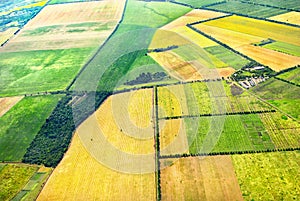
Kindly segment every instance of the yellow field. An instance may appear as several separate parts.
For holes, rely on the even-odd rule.
[[[170,201],[175,200],[216,200],[221,201],[226,200],[230,201],[235,200],[243,200],[241,191],[235,173],[231,158],[230,156],[211,156],[203,158],[197,157],[182,158],[178,160],[173,160],[167,159],[161,160],[161,165],[166,165],[167,167],[161,171],[161,181],[162,200]]]
[[[211,26],[206,25],[202,24],[196,24],[198,25],[194,25],[194,27],[207,34],[210,35],[219,41],[220,41],[234,48],[238,47],[242,45],[254,43],[259,42],[265,39],[267,38],[265,38],[259,37],[248,34],[246,34],[239,32],[233,31],[228,29]]]
[[[232,16],[212,21],[206,22],[203,24],[210,26],[217,27],[234,31],[264,38],[272,38],[272,39],[293,44],[296,45],[300,45],[300,29],[298,28],[280,24],[249,18],[238,16]]]
[[[193,10],[181,17],[162,27],[162,29],[170,30],[174,28],[181,27],[194,22],[205,20],[218,17],[227,15],[227,14],[219,12],[205,10],[199,9],[195,9]]]
[[[24,97],[22,96],[18,96],[16,97],[12,97],[0,98],[0,117],[1,117],[7,112],[16,104]]]
[[[275,51],[261,47],[257,46],[249,45],[246,45],[235,48],[240,52],[261,63],[268,66],[277,72],[297,65],[300,64],[300,57],[293,56]]]
[[[237,16],[228,17],[195,25],[195,29],[196,28],[220,41],[255,60],[271,68],[276,71],[280,71],[294,66],[300,64],[300,58],[268,49],[257,46],[252,45],[252,43],[256,43],[269,38],[298,45],[300,45],[300,29],[284,25],[273,23]]]
[[[300,13],[298,12],[293,11],[279,15],[274,16],[269,18],[270,19],[282,22],[285,22],[293,24],[300,25]]]
[[[14,36],[14,33],[20,28],[13,27],[15,28],[10,28],[3,32],[0,32],[0,45],[7,41],[9,39],[13,36]]]
[[[8,11],[2,12],[0,12],[0,16],[9,14],[10,13],[14,11],[20,10],[28,8],[40,7],[45,5],[46,4],[48,0],[45,0],[41,1],[27,5],[18,7],[16,7]]]
[[[184,121],[184,119],[175,119],[171,120],[161,120],[159,125],[160,131],[160,154],[163,155],[181,154],[185,153],[189,153],[189,148]]]
[[[158,29],[155,33],[149,46],[149,49],[162,48],[164,48],[170,46],[176,45],[178,46],[188,44],[190,43],[189,40],[184,38],[178,34],[172,31],[166,30]]]
[[[38,15],[26,24],[16,37],[11,40],[1,51],[11,52],[16,51],[42,50],[53,49],[62,49],[88,47],[98,47],[111,33],[117,24],[122,15],[122,13],[124,6],[124,0],[117,2],[113,0],[107,0],[105,1],[83,2],[78,3],[58,4],[46,6]]]
[[[63,159],[54,171],[37,199],[38,201],[55,200],[104,200],[102,201],[111,200],[155,200],[156,193],[155,190],[155,177],[154,173],[150,174],[126,174],[115,171],[108,168],[96,161],[86,150],[82,144],[78,135],[75,134],[69,149]]]
[[[109,143],[118,149],[124,152],[132,154],[149,154],[154,153],[153,142],[153,132],[154,134],[152,119],[152,93],[151,89],[147,90],[143,90],[140,92],[136,92],[138,97],[142,95],[146,97],[144,102],[148,102],[144,105],[135,105],[144,101],[136,98],[130,98],[135,92],[119,94],[112,96],[105,101],[101,106],[95,113],[96,118],[103,135]],[[148,110],[148,111],[136,113],[136,110],[129,109],[133,107],[137,107],[137,110],[142,109]],[[143,125],[140,128],[139,125]]]

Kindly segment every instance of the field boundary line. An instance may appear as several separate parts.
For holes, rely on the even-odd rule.
[[[233,0],[236,1],[243,3],[249,4],[262,6],[271,8],[282,9],[280,10],[294,11],[298,12],[300,11],[296,9],[286,8],[280,7],[267,4],[264,4],[253,2],[250,3],[249,1],[237,0]]]
[[[236,112],[222,113],[216,114],[210,113],[206,114],[190,115],[173,116],[171,117],[162,117],[158,119],[160,120],[169,120],[176,119],[193,118],[202,117],[219,116],[226,116],[243,115],[259,114],[268,113],[274,113],[278,111],[274,110],[263,110],[261,111],[254,111]]]
[[[296,83],[283,79],[276,76],[274,76],[274,78],[283,82],[296,86],[296,87],[300,87],[300,85]]]
[[[198,24],[211,21],[220,19],[232,16],[234,14],[228,14],[226,15],[225,15],[217,17],[211,18],[204,20],[197,21],[192,23],[187,24],[191,26]]]
[[[61,5],[66,4],[79,3],[94,2],[100,2],[103,0],[90,0],[88,1],[79,1],[67,2],[63,2],[51,4],[48,5]],[[48,1],[50,2],[51,0]]]
[[[192,157],[211,156],[230,155],[236,155],[253,154],[264,153],[279,152],[296,151],[300,150],[300,147],[295,147],[293,148],[279,148],[275,149],[257,150],[253,150],[235,151],[219,152],[205,153],[187,154],[182,154],[164,155],[160,156],[160,159],[166,159],[183,158]]]
[[[68,86],[67,85],[66,91],[69,91],[70,89],[73,85],[77,79],[83,72],[87,67],[94,59],[99,53],[111,38],[115,33],[118,29],[120,25],[124,19],[124,17],[128,2],[128,0],[125,0],[125,3],[121,19],[119,21],[116,26],[112,32],[108,37],[100,46],[96,51],[88,60],[83,66],[71,82]]]

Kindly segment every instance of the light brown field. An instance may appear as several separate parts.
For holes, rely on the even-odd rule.
[[[10,28],[3,32],[0,32],[0,45],[1,45],[13,36],[14,36],[14,33],[19,29],[15,27],[16,28]]]
[[[85,2],[78,3],[60,4],[47,6],[20,31],[18,35],[9,42],[1,51],[11,52],[16,51],[43,50],[52,49],[61,49],[87,47],[97,47],[110,35],[121,17],[125,1],[121,1],[117,3],[113,0],[109,0],[105,1]],[[88,23],[95,23],[93,24],[86,24]]]
[[[180,80],[194,80],[201,79],[201,75],[200,75],[195,67],[189,62],[185,61],[173,52],[167,51],[169,52],[151,53],[149,54],[153,59],[163,67],[174,77]]]
[[[205,20],[218,17],[227,15],[227,14],[219,12],[205,10],[199,9],[195,9],[193,10],[181,17],[162,27],[162,29],[170,30],[174,28],[181,27],[194,22]]]
[[[150,174],[125,174],[110,169],[101,164],[92,157],[83,146],[78,135],[75,134],[69,149],[60,163],[50,177],[38,198],[37,201],[56,200],[125,200],[155,200],[156,195],[155,190],[155,177],[154,173]]]
[[[158,29],[155,33],[149,46],[150,49],[161,48],[165,48],[169,46],[177,45],[178,46],[187,44],[191,43],[189,41],[178,34],[172,31],[166,30]]]
[[[298,12],[293,11],[279,15],[274,16],[269,18],[270,19],[282,22],[285,22],[293,24],[300,25],[300,13]]]
[[[0,98],[0,117],[1,117],[7,112],[16,104],[24,97],[22,96],[18,96],[16,97],[10,97]]]
[[[127,153],[134,154],[149,154],[154,153],[153,142],[153,135],[154,133],[152,119],[152,94],[151,88],[147,90],[141,90],[141,92],[133,92],[120,94],[117,94],[108,98],[95,113],[95,116],[98,122],[99,127],[107,141],[117,149]],[[137,107],[137,109],[141,109],[149,110],[142,112],[136,113],[136,110],[129,109],[133,107]],[[146,96],[144,100],[139,100],[136,98],[142,95]],[[129,97],[135,94],[137,93],[137,97],[133,99]],[[146,102],[145,106],[140,104]],[[142,122],[142,127],[139,127],[139,123],[141,125]],[[141,105],[132,105],[138,103]]]
[[[172,163],[172,165],[161,170],[161,184],[162,200],[210,200],[222,201],[226,200],[230,201],[235,200],[243,200],[241,192],[230,156],[212,156],[203,158],[197,157],[182,158],[178,160],[173,160],[165,159],[160,161],[162,166]]]
[[[224,78],[229,77],[235,72],[235,71],[236,70],[231,67],[227,67],[225,68],[219,68],[215,69],[218,71],[220,77],[226,77]]]
[[[174,119],[170,120],[161,120],[159,125],[160,131],[160,154],[163,155],[181,154],[185,153],[189,153],[189,149],[184,120],[185,119]]]
[[[272,50],[257,46],[249,45],[245,45],[237,48],[236,49],[240,52],[261,63],[267,66],[268,66],[277,72],[297,65],[300,64],[300,58],[298,57],[282,53]]]

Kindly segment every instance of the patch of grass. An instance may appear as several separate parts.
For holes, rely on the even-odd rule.
[[[81,49],[53,50],[18,52],[6,52],[0,54],[0,95],[7,95],[28,94],[40,92],[60,90],[64,90],[75,76],[78,72],[94,48],[83,48]]]
[[[265,153],[253,154],[233,155],[232,158],[235,169],[236,174],[245,200],[300,200],[300,187],[298,182],[300,179],[299,171],[300,165],[299,166],[300,154],[298,150],[293,152],[281,152]]]
[[[255,17],[266,18],[277,15],[282,14],[288,12],[285,10],[274,8],[267,7],[263,6],[244,3],[236,1],[228,1],[228,2],[221,4],[216,5],[208,7],[209,8],[215,9],[221,11],[229,12],[231,13],[244,14]]]
[[[1,188],[0,195],[0,200],[9,200],[13,198],[22,188],[28,181],[37,169],[37,167],[25,165],[9,164],[7,164],[0,172],[0,190]]]
[[[265,48],[273,50],[284,53],[300,57],[300,46],[295,45],[287,43],[277,41],[263,46]]]
[[[51,26],[48,26],[40,27],[30,30],[28,30],[24,31],[23,35],[26,36],[37,36],[41,35],[57,30],[61,29],[64,26],[62,25],[55,25]]]
[[[300,84],[300,67],[299,67],[297,68],[296,68],[292,70],[285,73],[281,74],[278,76],[276,77],[278,77],[285,80],[289,81],[296,84]]]
[[[189,149],[190,153],[194,153],[195,154],[201,152],[201,148],[207,148],[207,146],[211,146],[212,152],[233,152],[249,150],[263,150],[275,148],[274,147],[260,118],[257,114],[251,114],[249,115],[218,116],[212,117],[190,118],[186,118],[185,120],[187,131],[188,138],[190,146]],[[215,128],[213,125],[217,122],[223,122],[224,119],[224,124],[223,128]],[[198,130],[195,135],[195,130],[189,128],[196,128],[192,125],[195,125],[195,121],[199,121]],[[219,131],[219,129],[223,129],[218,139],[214,137]],[[215,140],[215,144],[211,141],[206,141],[204,142],[205,138],[212,140],[213,139]]]
[[[35,97],[26,97],[18,103],[3,116],[0,119],[0,161],[20,161],[25,153],[27,148],[46,120],[51,113],[61,96],[37,96]]]
[[[300,120],[300,99],[281,99],[279,100],[268,100],[268,102],[277,107],[281,109],[282,110],[295,118]]]
[[[251,62],[241,56],[229,50],[222,46],[213,46],[211,47],[204,48],[206,49],[204,50],[215,56],[222,61],[227,64],[231,67],[237,70],[241,68],[247,64]]]

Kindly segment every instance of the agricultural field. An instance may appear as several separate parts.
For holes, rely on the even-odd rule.
[[[26,184],[38,169],[38,167],[36,166],[27,165],[23,164],[9,164],[1,163],[1,167],[3,164],[3,166],[0,170],[0,189],[1,187],[0,195],[0,199],[3,200],[11,200]]]
[[[125,1],[117,3],[111,0],[99,1],[75,3],[68,4],[48,5],[33,19],[28,23],[26,25],[19,34],[6,45],[1,51],[8,52],[38,50],[58,49],[79,48],[92,47],[96,48],[104,42],[106,38],[110,35],[121,17]],[[85,13],[91,13],[88,15]]]
[[[281,42],[276,41],[269,44],[263,45],[263,47],[269,49],[284,53],[295,56],[300,57],[300,46],[297,46],[292,44]]]
[[[258,96],[272,104],[276,107],[297,119],[299,119],[300,117],[299,111],[300,93],[300,89],[299,87],[282,81],[274,78],[272,78],[261,84],[257,86],[250,90]]]
[[[192,6],[196,8],[202,7],[215,3],[222,2],[222,0],[205,0],[201,1],[195,0],[176,0],[176,2],[187,4]]]
[[[279,75],[277,77],[281,79],[286,80],[292,83],[297,84],[299,85],[300,83],[300,67],[298,67],[292,70]]]
[[[185,118],[184,120],[186,124],[187,132],[188,139],[190,147],[189,146],[190,153],[196,154],[199,153],[204,153],[207,151],[218,152],[234,152],[254,150],[262,150],[273,149],[274,147],[270,138],[258,114],[250,114],[248,115],[241,115],[219,116],[210,117],[190,118]],[[213,126],[216,122],[223,123],[223,128]],[[198,122],[198,130],[195,134],[195,129],[188,129],[193,127]],[[215,138],[211,139],[216,133],[220,133]]]
[[[298,12],[292,11],[290,12],[274,16],[269,18],[269,19],[281,22],[284,22],[297,25],[300,25],[300,13]]]
[[[286,10],[278,9],[279,8],[268,7],[239,2],[240,1],[228,1],[224,3],[211,6],[208,6],[207,8],[225,12],[233,13],[237,14],[241,14],[253,17],[263,18],[267,18],[273,16],[285,13],[287,12]]]
[[[51,50],[18,52],[6,52],[0,54],[0,68],[1,72],[0,79],[0,96],[8,95],[27,94],[50,91],[63,90],[67,87],[78,72],[87,59],[88,55],[90,54],[91,48],[83,48],[81,49]]]
[[[232,160],[231,160],[230,156],[215,156],[211,157],[193,157],[177,159],[161,159],[160,162],[161,166],[167,166],[161,170],[161,196],[162,200],[234,200],[243,200],[242,194],[235,173]]]
[[[0,117],[0,157],[0,161],[21,161],[22,158],[31,142],[54,108],[61,96],[37,96],[35,97],[25,97],[7,112],[4,116]]]
[[[87,150],[82,143],[78,134],[75,134],[69,149],[62,161],[54,171],[40,194],[37,200],[68,200],[72,199],[85,200],[131,200],[135,199],[142,200],[155,200],[156,196],[155,189],[155,177],[154,173],[143,173],[138,174],[122,173],[111,169],[102,164],[93,157]]]
[[[276,112],[278,113],[260,114],[261,121],[262,121],[272,140],[272,141],[276,148],[299,148],[300,146],[300,138],[299,134],[300,130],[300,123],[283,114]]]
[[[265,153],[253,154],[235,155],[231,156],[234,168],[238,182],[240,186],[241,191],[245,200],[298,200],[300,196],[300,189],[298,182],[300,178],[299,165],[299,151],[292,152],[283,152]]]
[[[15,97],[10,97],[0,98],[0,118],[7,112],[16,104],[24,97],[22,96],[19,96]]]
[[[224,18],[202,23],[200,24],[194,25],[195,28],[209,35],[219,41],[229,46],[255,60],[267,66],[276,71],[283,70],[298,65],[300,62],[300,58],[295,56],[290,55],[258,46],[251,45],[269,38],[274,40],[287,43],[298,46],[300,45],[298,36],[299,28],[269,22],[237,16],[230,16]]]
[[[294,9],[298,9],[298,10],[300,9],[300,5],[298,1],[290,0],[267,0],[269,1],[263,0],[245,0],[245,1],[261,4],[274,6],[282,8]]]
[[[10,28],[2,32],[0,32],[0,46],[2,46],[12,37],[13,37],[16,32],[17,32],[18,28]]]

